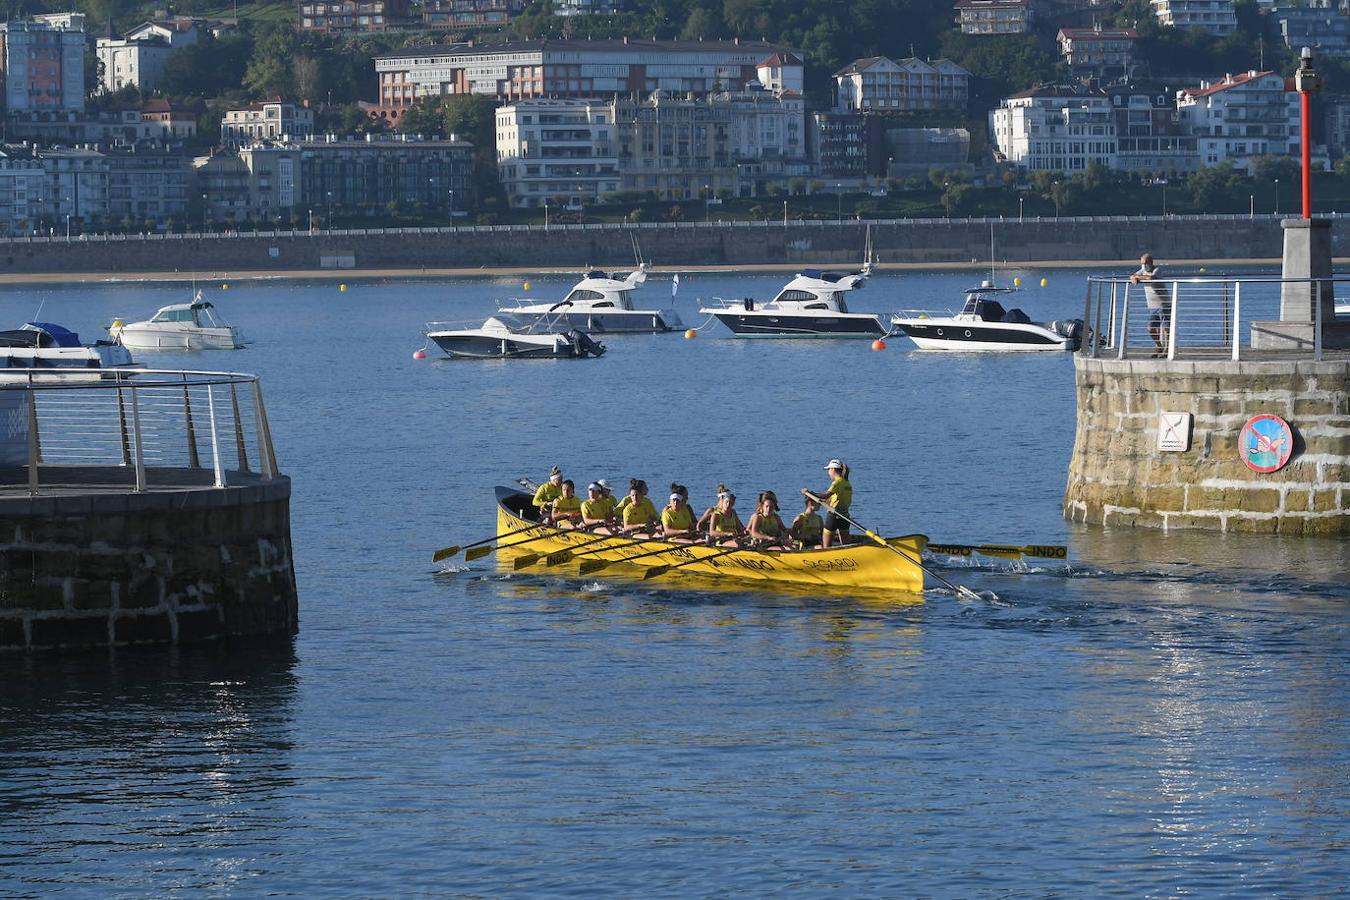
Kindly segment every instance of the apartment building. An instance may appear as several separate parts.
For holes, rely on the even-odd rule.
[[[1203,82],[1200,86],[1179,91],[1176,96],[1176,106],[1181,121],[1196,141],[1201,166],[1212,166],[1226,160],[1250,171],[1255,157],[1266,154],[1297,155],[1300,147],[1299,126],[1299,102],[1297,94],[1281,74],[1272,71],[1258,72],[1254,70],[1214,82]]]
[[[1282,5],[1273,8],[1265,18],[1268,35],[1282,45],[1298,52],[1304,47],[1311,48],[1316,56],[1331,56],[1342,59],[1350,57],[1350,18],[1344,12],[1327,7]]]
[[[1150,5],[1159,23],[1165,26],[1197,30],[1218,36],[1222,36],[1233,33],[1237,27],[1234,0],[1150,0]]]
[[[0,153],[0,234],[8,236],[33,235],[40,226],[43,216],[46,172],[41,163],[30,156],[12,156],[8,153]]]
[[[1082,172],[1094,161],[1113,169],[1116,161],[1117,138],[1111,101],[1103,91],[1074,85],[1052,84],[1039,86],[1010,96],[989,114],[990,136],[1000,158],[1029,171]]]
[[[1197,139],[1182,121],[1172,97],[1164,94],[1145,91],[1131,85],[1117,85],[1107,89],[1114,121],[1117,149],[1114,168],[1120,171],[1138,175],[1142,178],[1186,173],[1197,170],[1200,166]]]
[[[161,149],[130,148],[104,153],[104,162],[107,168],[107,209],[104,217],[113,225],[150,227],[174,219],[185,221],[187,216],[192,172],[191,157]]]
[[[715,91],[739,89],[760,76],[760,63],[779,55],[778,77],[785,89],[801,91],[803,80],[801,61],[791,62],[775,45],[756,41],[661,41],[623,38],[614,40],[539,40],[480,45],[460,44],[413,48],[374,57],[379,86],[379,112],[391,121],[421,98],[471,93],[509,101],[536,97],[585,98],[635,94],[643,97],[658,90],[670,93],[704,95]]]
[[[85,48],[84,15],[76,13],[40,16],[0,23],[0,69],[3,73],[6,108],[10,114],[31,112],[60,111],[83,112],[85,96],[84,60]]]
[[[299,25],[302,30],[331,34],[348,33],[375,33],[406,25],[409,20],[409,0],[328,0],[322,3],[311,0],[299,0],[300,17]]]
[[[1007,34],[1022,34],[1030,31],[1033,18],[1033,10],[1030,0],[959,0],[956,4],[957,22],[963,34],[982,35]]]
[[[264,140],[312,138],[314,131],[314,111],[307,106],[289,101],[273,100],[251,104],[247,107],[227,111],[221,121],[221,143],[228,145],[238,145]]]
[[[947,59],[928,61],[912,58],[892,60],[882,56],[855,60],[834,74],[836,109],[840,111],[899,113],[926,111],[964,111],[968,103],[971,74],[959,65]]]
[[[811,115],[811,147],[815,174],[823,178],[861,179],[870,174],[884,174],[884,170],[876,171],[881,130],[875,116],[855,112],[823,111]]]
[[[194,109],[163,98],[152,98],[143,104],[140,111],[140,118],[145,127],[142,129],[147,139],[172,143],[194,137],[197,131],[197,117]]]
[[[1135,28],[1108,28],[1098,25],[1091,28],[1062,28],[1056,33],[1061,55],[1075,75],[1094,75],[1107,78],[1129,74],[1133,61],[1133,50],[1139,36]]]
[[[768,185],[809,172],[804,102],[798,93],[751,90],[715,93],[699,99],[673,98],[659,92],[645,99],[619,98],[608,100],[527,100],[504,106],[497,111],[497,148],[499,175],[514,206],[540,207],[547,200],[567,204],[598,201],[610,192],[638,191],[663,199],[691,199],[722,194],[751,195],[767,191]]]
[[[445,31],[482,27],[505,26],[525,9],[525,0],[423,0],[422,8],[423,26],[432,31]]]

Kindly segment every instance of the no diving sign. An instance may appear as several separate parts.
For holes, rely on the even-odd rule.
[[[1159,417],[1158,426],[1158,450],[1165,452],[1184,452],[1189,450],[1191,433],[1192,413],[1161,412]]]

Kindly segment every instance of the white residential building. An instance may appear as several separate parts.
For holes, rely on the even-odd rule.
[[[313,137],[314,132],[314,111],[308,107],[288,101],[275,100],[251,104],[247,107],[227,111],[221,122],[221,140],[222,144],[237,145],[263,140],[298,139]]]
[[[854,61],[836,73],[836,110],[858,112],[896,113],[941,110],[964,111],[968,102],[971,74],[962,67],[948,59],[926,61],[915,58],[893,60],[883,57],[872,57]]]
[[[804,101],[798,93],[757,90],[718,93],[699,99],[671,98],[659,93],[642,100],[529,99],[500,107],[495,115],[499,175],[513,205],[535,207],[592,203],[618,191],[638,191],[663,199],[694,199],[726,193],[745,195],[760,193],[768,184],[808,174]]]
[[[1138,38],[1136,28],[1106,28],[1099,25],[1092,28],[1061,28],[1057,34],[1061,55],[1076,74],[1118,75],[1127,74],[1131,68],[1133,47]]]
[[[40,162],[31,158],[11,158],[0,156],[0,234],[11,236],[31,235],[35,232],[43,215],[45,171]]]
[[[963,34],[1017,34],[1030,32],[1034,16],[1030,0],[957,0],[955,7],[957,12],[957,21]]]
[[[1196,138],[1201,166],[1213,166],[1227,159],[1236,167],[1251,170],[1254,157],[1265,154],[1296,155],[1300,150],[1298,96],[1279,73],[1251,71],[1180,91],[1176,95],[1178,114],[1184,126]]]
[[[145,94],[153,91],[164,68],[174,51],[195,44],[199,38],[196,23],[189,19],[146,22],[128,32],[121,38],[110,36],[99,38],[96,43],[96,53],[102,65],[101,83],[102,89],[112,92],[132,84]]]
[[[1150,0],[1150,4],[1159,23],[1166,26],[1199,30],[1219,36],[1230,34],[1237,28],[1234,0]]]
[[[1008,97],[989,115],[991,139],[1003,159],[1025,170],[1075,173],[1084,171],[1093,160],[1109,168],[1115,168],[1117,145],[1111,102],[1103,92],[1064,85],[1044,85]]]

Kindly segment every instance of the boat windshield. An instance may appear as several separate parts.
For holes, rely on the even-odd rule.
[[[194,311],[190,308],[184,308],[180,309],[171,309],[161,310],[150,320],[155,323],[174,322],[185,322],[194,324],[198,324]]]

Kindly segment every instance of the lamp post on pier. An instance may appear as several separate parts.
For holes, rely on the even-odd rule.
[[[1301,52],[1299,67],[1295,75],[1295,85],[1300,97],[1301,129],[1300,141],[1302,174],[1302,219],[1311,220],[1311,95],[1321,89],[1321,76],[1313,69],[1311,48],[1304,47]]]
[[[1277,177],[1273,179],[1274,183],[1274,213],[1277,217],[1279,214],[1279,178]]]

